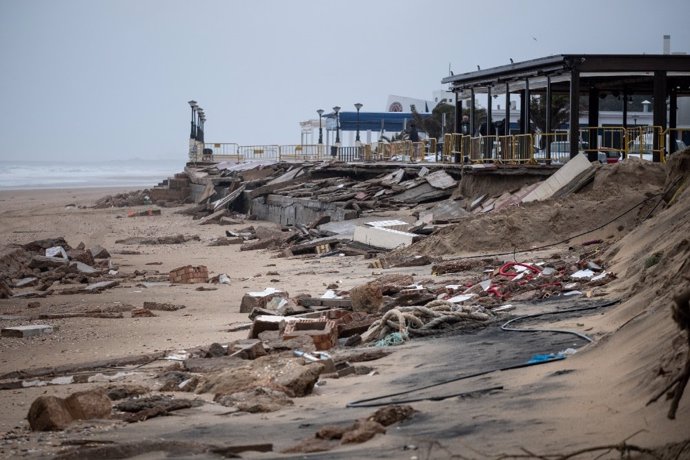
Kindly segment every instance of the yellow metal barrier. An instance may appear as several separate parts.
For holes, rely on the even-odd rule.
[[[533,136],[533,153],[532,158],[536,163],[549,164],[563,164],[570,160],[570,147],[569,134],[565,131],[550,133],[539,133]]]
[[[628,128],[627,133],[626,148],[627,156],[632,157],[637,157],[641,159],[652,161],[657,157],[660,162],[665,162],[665,136],[660,126],[635,126],[637,127]],[[657,145],[654,149],[654,140],[657,139]]]
[[[580,138],[583,144],[582,148],[584,152],[589,154],[593,153],[597,155],[598,159],[603,162],[615,162],[625,158],[628,132],[624,127],[588,127],[580,129]]]
[[[240,161],[253,161],[270,160],[278,161],[280,158],[280,147],[277,145],[254,145],[252,146],[239,146],[238,153],[241,159]]]
[[[325,144],[311,144],[309,145],[283,145],[279,146],[279,159],[282,161],[319,161],[328,159],[329,157]]]
[[[343,161],[387,161],[410,162],[426,161],[455,162],[456,158],[473,163],[496,162],[511,164],[539,163],[544,164],[562,164],[570,160],[570,137],[568,131],[558,131],[551,133],[524,134],[501,136],[484,136],[472,137],[455,133],[444,134],[442,153],[437,153],[437,141],[434,137],[415,143],[409,141],[383,142],[361,145],[354,156],[337,156]],[[630,156],[636,156],[642,159],[664,161],[670,152],[684,149],[690,141],[690,128],[676,128],[663,131],[657,126],[637,126],[626,129],[622,127],[594,127],[581,129],[579,135],[579,152],[586,153],[596,152],[600,160],[610,162]],[[312,145],[264,145],[240,146],[235,143],[206,143],[203,148],[212,150],[212,161],[257,161],[261,160],[284,161],[327,161],[332,159],[328,147],[322,144]],[[201,144],[195,149],[201,151]],[[351,147],[341,147],[342,151]]]
[[[497,143],[498,161],[510,164],[535,163],[533,137],[531,134],[523,134],[517,135],[499,136]]]
[[[442,162],[453,162],[454,140],[456,135],[450,133],[444,135],[442,152],[441,159]]]
[[[476,163],[498,161],[500,160],[500,144],[498,140],[499,136],[493,135],[491,136],[484,136],[474,137],[464,136],[470,139],[468,143],[469,148],[465,150],[465,145],[463,145],[463,151],[468,158],[470,162]]]

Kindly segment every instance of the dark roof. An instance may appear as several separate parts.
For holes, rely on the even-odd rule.
[[[408,123],[414,119],[412,112],[359,112],[359,127],[360,131],[372,130],[377,132],[382,130],[389,131],[403,131],[405,123]],[[357,127],[357,112],[343,112],[339,112],[340,124],[341,131],[356,131]],[[332,112],[322,116],[325,118],[335,118],[335,113]],[[419,113],[423,117],[431,116],[429,113]]]
[[[591,78],[598,84],[615,83],[615,87],[623,84],[635,93],[637,85],[640,91],[647,89],[655,71],[666,71],[671,85],[680,86],[680,92],[690,93],[690,56],[674,54],[669,55],[661,54],[562,54],[535,59],[446,77],[442,79],[442,83],[451,85],[451,90],[458,91],[465,89],[476,88],[480,91],[489,86],[495,86],[502,91],[506,83],[511,84],[511,91],[518,90],[526,78],[536,78],[549,76],[556,79],[551,83],[557,91],[560,76],[563,81],[569,81],[570,72],[574,69],[579,71],[582,79]],[[534,89],[540,88],[538,83]]]

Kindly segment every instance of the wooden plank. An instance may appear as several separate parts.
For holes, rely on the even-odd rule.
[[[215,211],[221,207],[227,207],[244,192],[246,186],[243,185],[225,197],[213,202],[213,210]]]
[[[217,211],[203,218],[198,220],[197,223],[199,225],[203,225],[219,219],[227,214],[227,210],[226,208],[222,208]]]
[[[269,194],[276,190],[283,188],[289,185],[303,182],[307,180],[308,176],[305,175],[298,178],[294,179],[290,181],[278,183],[271,183],[257,188],[248,192],[250,199]]]
[[[293,254],[298,254],[312,250],[316,247],[320,245],[327,244],[333,244],[338,243],[341,239],[341,237],[327,237],[313,240],[295,245],[289,248]],[[349,239],[350,238],[344,238]]]

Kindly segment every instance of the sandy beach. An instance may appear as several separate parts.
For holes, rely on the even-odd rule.
[[[147,440],[243,443],[273,442],[272,453],[245,452],[241,456],[261,458],[291,457],[278,452],[310,436],[323,425],[351,422],[374,411],[370,408],[344,408],[349,401],[392,393],[469,373],[509,366],[536,353],[575,348],[578,352],[564,360],[536,366],[491,373],[477,379],[452,383],[432,391],[432,395],[458,393],[489,388],[501,388],[467,397],[411,403],[418,412],[412,419],[363,444],[345,445],[325,454],[329,458],[495,458],[526,453],[563,454],[579,449],[625,442],[650,449],[686,440],[690,409],[687,398],[681,402],[676,420],[666,419],[667,401],[644,404],[682,364],[683,350],[680,334],[670,317],[670,293],[658,291],[663,272],[635,273],[630,267],[656,243],[671,251],[677,240],[659,243],[657,226],[671,226],[677,234],[688,231],[688,222],[672,208],[626,234],[613,236],[607,258],[619,279],[596,292],[602,300],[621,299],[621,303],[576,316],[548,319],[543,327],[582,330],[595,339],[591,345],[573,336],[503,333],[495,325],[481,331],[412,340],[392,349],[392,355],[366,364],[375,372],[329,380],[279,412],[233,415],[206,395],[195,395],[207,404],[128,426],[115,421],[85,422],[62,433],[32,433],[25,418],[32,401],[40,395],[65,396],[103,383],[68,384],[0,390],[0,457],[9,458],[52,455],[65,449],[65,440],[93,437],[110,442],[134,443]],[[97,294],[54,294],[41,299],[0,299],[0,326],[51,324],[55,333],[38,337],[0,339],[0,374],[202,347],[246,338],[247,330],[228,331],[249,320],[238,308],[244,293],[272,287],[287,290],[290,295],[320,295],[332,284],[346,291],[384,273],[413,274],[417,280],[431,277],[430,266],[382,270],[368,268],[369,261],[361,257],[276,257],[276,250],[239,251],[239,245],[208,246],[226,230],[250,225],[277,228],[273,223],[255,221],[233,226],[199,225],[189,217],[175,213],[182,208],[163,208],[160,215],[128,217],[128,211],[142,211],[150,207],[91,209],[97,199],[122,190],[81,189],[73,190],[0,191],[0,232],[3,246],[62,236],[73,248],[82,241],[86,247],[101,246],[109,250],[114,270],[164,279],[170,270],[187,264],[208,266],[209,276],[227,274],[231,284],[205,284],[213,290],[198,290],[195,284],[143,283],[125,279],[117,286]],[[198,236],[198,240],[172,245],[122,245],[115,241],[130,237],[155,237],[175,234]],[[47,320],[36,320],[41,313],[56,313],[97,308],[124,312],[122,318],[73,317]],[[178,311],[157,311],[155,317],[131,318],[128,311],[148,301],[185,305]],[[170,363],[158,361],[134,370],[123,382],[145,384]],[[676,248],[677,257],[667,269],[684,269],[685,252]],[[564,308],[560,303],[545,303],[542,310]]]

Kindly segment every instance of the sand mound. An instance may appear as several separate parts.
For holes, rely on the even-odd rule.
[[[454,225],[443,228],[425,240],[392,254],[414,254],[435,256],[501,252],[515,250],[525,250],[561,241],[571,236],[599,227],[630,208],[662,191],[666,177],[664,165],[636,160],[630,160],[622,163],[598,166],[594,181],[585,190],[562,199],[528,203],[497,212],[470,216]],[[608,238],[614,241],[638,224],[639,220],[645,217],[656,203],[656,199],[650,199],[643,205],[594,233],[584,235],[582,239]]]
[[[668,165],[667,186],[675,184],[671,200],[651,218],[643,222],[610,248],[605,257],[611,258],[611,270],[619,274],[618,280],[610,285],[614,292],[622,296],[625,302],[608,316],[607,322],[614,333],[598,347],[597,358],[616,365],[618,372],[611,372],[620,391],[627,390],[629,399],[641,405],[652,395],[668,384],[682,369],[687,353],[687,341],[671,317],[672,297],[690,286],[690,162],[690,150],[673,155]],[[664,416],[669,405],[661,399],[654,407]],[[681,401],[681,408],[688,408],[688,403]]]

